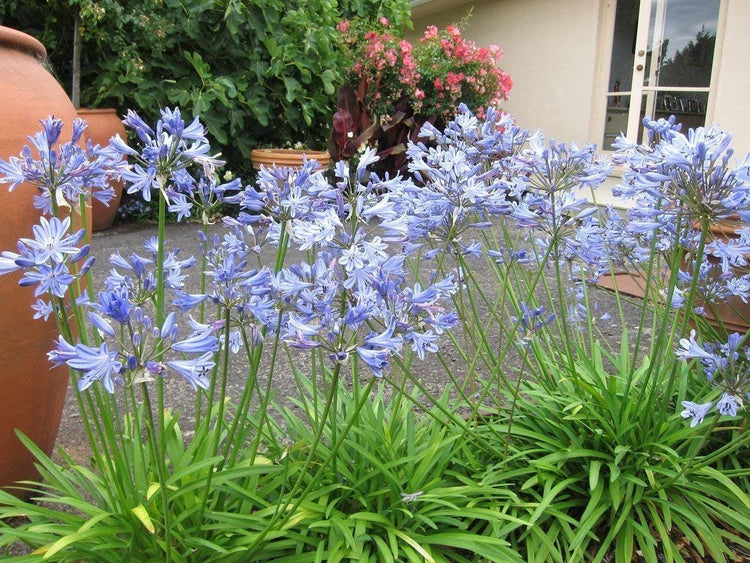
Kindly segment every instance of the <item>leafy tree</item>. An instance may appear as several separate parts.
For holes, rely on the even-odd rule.
[[[716,38],[715,34],[710,34],[703,29],[697,33],[695,38],[677,52],[669,59],[663,60],[660,70],[660,84],[674,86],[690,86],[694,87],[709,86]]]

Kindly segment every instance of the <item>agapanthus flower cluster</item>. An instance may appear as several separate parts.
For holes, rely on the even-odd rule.
[[[66,296],[70,285],[85,275],[93,263],[94,257],[88,257],[90,248],[88,244],[81,244],[86,232],[82,229],[70,233],[71,219],[67,217],[63,219],[40,217],[39,224],[32,226],[33,238],[21,238],[18,243],[18,252],[3,251],[0,258],[0,275],[20,270],[24,274],[18,283],[22,286],[35,286],[35,296],[39,298],[34,306],[35,318],[48,318],[55,308],[63,308],[64,304],[55,301],[60,300]]]
[[[750,232],[746,225],[750,215],[750,160],[735,164],[731,147],[731,135],[716,127],[692,129],[684,135],[673,120],[645,120],[644,125],[651,139],[651,143],[639,145],[620,137],[616,144],[615,162],[626,166],[622,182],[614,191],[615,195],[630,199],[633,204],[628,211],[627,232],[631,238],[626,243],[631,249],[630,254],[636,263],[645,264],[651,260],[654,250],[667,258],[666,267],[676,267],[681,271],[674,281],[678,294],[693,290],[702,304],[720,304],[732,298],[747,300],[750,295],[750,277],[747,270],[747,256],[750,249]],[[725,224],[731,226],[716,234],[716,228]],[[678,299],[674,304],[679,306],[684,300]],[[691,287],[695,278],[698,286]]]
[[[241,211],[237,219],[240,223],[258,228],[265,236],[264,242],[279,244],[284,236],[292,235],[294,243],[299,243],[302,250],[309,249],[314,243],[330,240],[341,227],[340,208],[331,205],[321,195],[331,190],[316,161],[310,159],[298,170],[282,167],[262,168],[258,175],[257,186],[249,185],[235,195],[226,198],[227,202],[239,205]]]
[[[175,182],[174,187],[168,188],[169,202],[168,211],[176,213],[178,221],[192,216],[193,211],[197,208],[202,224],[212,223],[214,213],[218,212],[228,195],[241,189],[241,183],[239,178],[235,178],[223,183],[219,182],[216,166],[217,161],[203,161],[202,173],[197,176],[195,183],[185,182],[185,178],[179,183]]]
[[[180,375],[194,388],[208,388],[207,374],[214,365],[213,354],[218,348],[216,333],[221,327],[221,323],[203,324],[191,321],[192,332],[185,338],[180,338],[175,311],[169,313],[160,325],[156,320],[152,305],[157,295],[156,254],[156,240],[152,238],[146,243],[147,257],[134,253],[127,258],[116,252],[109,258],[113,267],[102,288],[88,305],[87,319],[95,331],[98,344],[93,346],[84,342],[70,343],[60,337],[50,355],[51,361],[57,365],[64,363],[81,374],[78,384],[80,390],[86,389],[96,381],[101,381],[107,391],[114,392],[115,384],[125,386],[149,381],[157,376],[163,377],[171,370]],[[164,286],[177,294],[184,288],[185,275],[182,269],[192,267],[196,262],[193,257],[183,260],[177,258],[179,251],[168,252],[164,262]],[[172,356],[164,361],[163,356],[171,352]]]
[[[217,157],[209,155],[210,145],[206,136],[206,130],[197,117],[187,126],[178,107],[173,110],[166,108],[161,111],[161,118],[157,123],[155,128],[151,128],[136,112],[130,110],[122,122],[135,132],[140,144],[140,150],[130,147],[124,140],[117,136],[110,141],[113,149],[122,155],[133,158],[136,162],[121,175],[129,185],[127,190],[129,194],[140,193],[145,201],[150,201],[154,190],[160,190],[168,203],[175,205],[178,212],[184,217],[192,204],[186,196],[192,195],[198,185],[198,181],[191,174],[192,165],[199,165],[201,170],[208,170],[209,183],[214,167],[224,164]],[[230,186],[223,185],[219,191],[223,191],[234,186],[233,182]]]
[[[47,215],[52,215],[55,210],[61,207],[79,209],[81,200],[87,201],[92,197],[106,204],[115,194],[110,182],[124,172],[124,164],[120,154],[109,146],[101,147],[83,139],[87,124],[78,118],[73,121],[70,141],[60,142],[64,123],[59,119],[51,116],[41,121],[42,130],[29,137],[32,147],[25,145],[19,157],[10,157],[8,161],[0,160],[0,183],[8,183],[10,191],[23,184],[35,186],[38,190],[34,197],[34,206]]]
[[[160,255],[160,242],[154,237],[146,243],[147,254],[124,257],[115,252],[110,259],[113,268],[102,289],[89,301],[88,294],[72,284],[85,275],[93,262],[93,258],[85,259],[89,252],[89,244],[81,244],[85,236],[85,230],[71,231],[71,218],[42,218],[33,228],[33,238],[22,238],[18,244],[18,252],[4,251],[0,260],[0,273],[23,271],[20,285],[36,285],[35,317],[48,317],[54,313],[64,325],[69,317],[68,307],[89,308],[87,319],[94,330],[93,337],[79,330],[80,342],[70,342],[61,336],[49,355],[55,365],[65,364],[80,374],[78,385],[82,391],[99,380],[112,393],[116,384],[131,385],[173,371],[184,377],[193,388],[208,388],[207,374],[214,365],[213,356],[219,345],[215,334],[222,323],[203,324],[192,322],[192,333],[180,338],[175,312],[164,315],[153,308],[161,291],[158,284],[183,296],[185,276],[182,270],[195,264],[195,258],[179,259],[177,250]],[[165,109],[154,131],[131,111],[123,122],[135,129],[142,146],[136,151],[117,136],[105,150],[88,143],[86,151],[78,146],[86,125],[79,120],[74,121],[72,142],[57,146],[63,124],[52,117],[43,121],[43,130],[30,139],[41,158],[34,160],[29,146],[23,149],[22,158],[0,163],[4,182],[9,182],[12,189],[22,182],[29,182],[43,188],[37,205],[47,212],[57,211],[61,205],[76,205],[80,197],[90,194],[103,199],[111,190],[106,182],[117,174],[131,184],[130,193],[139,193],[148,201],[153,188],[159,189],[181,218],[188,216],[192,202],[199,202],[204,217],[228,190],[238,187],[238,183],[218,184],[214,170],[219,161],[207,155],[210,148],[199,120],[186,127],[178,110]],[[189,173],[195,164],[205,174],[197,179]],[[133,157],[138,163],[130,169],[122,155]]]
[[[109,393],[115,393],[115,385],[128,386],[150,381],[157,377],[165,377],[170,370],[184,378],[194,388],[208,389],[210,382],[209,374],[214,366],[214,354],[218,348],[218,340],[215,333],[221,326],[194,323],[192,334],[180,340],[174,312],[169,314],[161,326],[156,325],[151,317],[144,314],[143,309],[128,302],[127,292],[123,291],[118,296],[122,301],[118,304],[130,312],[126,318],[116,318],[89,312],[88,319],[106,341],[94,346],[82,343],[70,344],[61,335],[49,355],[50,361],[56,366],[65,364],[80,374],[77,385],[79,390],[84,390],[99,381]],[[162,360],[163,355],[171,352],[180,353],[175,359]]]
[[[420,134],[432,141],[431,147],[412,143],[409,148],[410,169],[419,185],[409,189],[408,197],[413,203],[413,228],[431,236],[457,244],[461,253],[472,254],[479,252],[476,241],[462,241],[462,235],[470,228],[490,226],[492,217],[509,217],[535,241],[539,262],[548,260],[542,255],[551,247],[555,247],[558,258],[589,265],[597,272],[606,265],[603,231],[595,207],[577,193],[583,188],[596,188],[605,180],[608,169],[606,162],[596,158],[594,146],[575,147],[553,142],[546,144],[540,134],[530,135],[515,126],[509,116],[490,109],[486,119],[480,120],[462,104],[457,115],[442,132],[427,123]]]
[[[407,203],[397,197],[398,187],[411,181],[399,178],[382,181],[375,175],[367,175],[368,166],[376,160],[373,151],[365,151],[355,171],[350,171],[347,163],[339,162],[335,170],[336,185],[329,184],[320,172],[314,172],[314,163],[305,164],[301,170],[284,169],[262,170],[258,184],[260,191],[248,188],[231,199],[243,209],[237,220],[226,220],[237,232],[223,243],[241,248],[243,267],[232,275],[237,277],[267,275],[267,269],[257,272],[245,270],[245,254],[255,252],[257,238],[279,245],[284,236],[295,249],[315,252],[313,260],[280,268],[273,276],[272,311],[268,307],[267,295],[256,290],[256,296],[263,298],[263,307],[259,312],[256,303],[254,315],[266,331],[277,332],[285,343],[294,348],[324,350],[332,362],[345,363],[354,353],[378,376],[405,347],[409,347],[422,359],[426,352],[436,352],[439,334],[454,325],[458,319],[450,312],[450,298],[458,287],[450,276],[426,286],[407,283],[404,249],[414,235],[409,229]],[[257,282],[240,283],[251,288],[261,288]],[[234,295],[244,303],[246,291]]]
[[[596,156],[596,147],[592,145],[579,146],[572,144],[568,145],[551,140],[547,143],[538,131],[529,140],[528,147],[523,150],[518,159],[523,165],[521,171],[528,180],[527,190],[511,215],[521,227],[531,229],[537,250],[545,253],[553,249],[557,259],[564,260],[572,266],[572,272],[578,275],[581,264],[587,266],[594,277],[610,266],[608,251],[604,244],[606,232],[598,209],[587,197],[591,190],[596,190],[606,179],[610,167],[607,161]]]
[[[703,344],[698,342],[695,331],[691,331],[690,337],[681,339],[677,354],[683,360],[698,359],[706,376],[716,390],[721,393],[718,400],[698,404],[691,401],[683,401],[682,417],[691,418],[691,426],[697,426],[715,408],[720,415],[737,416],[738,412],[745,407],[745,401],[750,401],[750,346],[746,346],[747,336],[736,333],[730,334],[726,342]]]
[[[184,311],[188,310],[205,301],[215,304],[223,317],[230,322],[230,352],[237,353],[245,342],[251,346],[261,343],[269,328],[273,333],[278,324],[278,314],[276,304],[272,298],[273,272],[269,267],[260,265],[260,246],[256,241],[253,229],[233,219],[225,218],[227,231],[221,238],[216,234],[212,240],[204,240],[207,282],[205,293],[192,294],[180,293],[173,305]]]
[[[423,127],[421,135],[430,140],[430,146],[412,143],[409,148],[410,169],[415,179],[415,186],[403,188],[413,208],[410,218],[412,229],[435,246],[424,254],[429,258],[447,248],[460,255],[479,256],[485,252],[505,269],[520,264],[543,267],[557,263],[569,278],[568,294],[570,300],[568,324],[589,315],[582,283],[594,281],[610,268],[613,258],[608,240],[618,232],[610,229],[617,216],[612,210],[601,210],[584,195],[601,185],[609,172],[609,162],[596,156],[595,147],[570,145],[545,140],[539,132],[531,135],[515,126],[511,117],[490,109],[485,119],[480,119],[462,105],[456,117],[441,131],[429,123]],[[498,218],[513,226],[525,246],[521,248],[491,248],[484,251],[478,229],[489,227]]]
[[[302,264],[286,268],[279,273],[277,287],[280,303],[286,304],[282,321],[282,337],[289,345],[299,348],[323,348],[333,361],[344,362],[355,352],[377,377],[387,367],[392,356],[399,355],[407,345],[423,360],[426,352],[436,352],[439,335],[456,324],[457,318],[451,312],[450,298],[458,289],[451,276],[423,288],[419,283],[408,285],[403,265],[404,255],[391,255],[376,237],[372,241],[362,237],[347,249],[342,247],[338,252],[322,252],[314,265]],[[357,252],[356,264],[350,257]]]
[[[511,215],[514,208],[513,197],[520,197],[525,188],[525,183],[508,174],[508,168],[523,141],[525,134],[513,126],[511,119],[491,109],[485,122],[480,120],[462,105],[455,119],[449,123],[443,133],[428,123],[422,128],[421,135],[431,141],[430,145],[410,143],[408,150],[410,172],[414,175],[416,183],[399,185],[400,198],[410,202],[409,225],[411,231],[420,237],[443,241],[466,249],[472,244],[462,238],[469,230],[488,227],[492,217]],[[488,152],[499,156],[493,159],[485,158]]]
[[[613,163],[626,165],[622,183],[614,190],[615,195],[631,199],[635,205],[629,216],[634,230],[645,233],[656,231],[672,235],[672,240],[659,241],[659,245],[681,243],[693,251],[702,232],[694,227],[736,217],[745,221],[750,218],[750,185],[748,181],[749,161],[733,166],[733,152],[730,147],[731,135],[717,127],[691,129],[687,134],[680,133],[680,126],[662,119],[655,121],[646,118],[643,125],[653,141],[649,144],[636,144],[620,136],[614,146],[617,150],[613,158]]]
[[[555,319],[555,313],[546,313],[544,306],[535,307],[530,309],[525,302],[520,302],[520,316],[513,319],[513,322],[517,324],[521,339],[523,345],[527,345],[535,335],[543,328],[551,324]]]

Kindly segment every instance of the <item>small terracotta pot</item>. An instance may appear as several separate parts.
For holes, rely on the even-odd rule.
[[[725,303],[706,306],[706,320],[715,328],[719,330],[723,329],[728,333],[736,332],[744,334],[750,329],[750,304],[744,302],[738,297],[730,297]],[[737,215],[711,224],[709,228],[708,240],[721,240],[725,242],[738,238],[737,230],[746,225]],[[706,259],[710,262],[716,264],[717,274],[719,269],[718,260],[715,256],[707,255]],[[749,272],[747,266],[736,271],[736,275],[743,275]],[[746,255],[745,257],[750,263],[750,256]]]
[[[308,160],[315,160],[319,163],[319,168],[326,168],[329,164],[331,160],[331,155],[325,151],[286,149],[256,149],[251,152],[251,159],[254,170],[260,170],[262,165],[266,167],[273,167],[271,166],[299,168],[303,165],[303,160],[306,155]]]
[[[696,306],[702,306],[706,309],[704,318],[714,329],[728,333],[736,332],[744,334],[750,329],[750,303],[745,303],[738,297],[730,297],[725,303],[708,305],[695,302]],[[644,276],[640,273],[618,272],[618,273],[603,275],[597,283],[599,287],[610,290],[616,290],[623,294],[638,298],[644,298],[647,286],[647,282]],[[746,225],[737,216],[709,225],[708,241],[715,240],[729,241],[738,237],[737,230]],[[706,253],[704,259],[715,265],[719,276],[718,258]],[[692,272],[692,260],[686,260],[682,265],[682,270]],[[743,275],[749,270],[750,266],[745,266],[738,274]],[[750,264],[750,254],[746,258]],[[663,275],[669,275],[666,270]],[[696,223],[695,228],[700,228]]]
[[[78,116],[87,122],[88,126],[85,136],[95,144],[103,146],[108,145],[111,138],[118,134],[125,140],[126,136],[125,128],[115,109],[98,109],[78,108]],[[92,230],[95,232],[109,229],[113,224],[122,196],[124,185],[123,181],[112,181],[111,185],[116,193],[107,205],[92,197]]]
[[[6,487],[19,480],[38,478],[33,457],[15,436],[16,428],[28,436],[45,452],[51,453],[56,438],[69,379],[66,368],[52,370],[45,354],[52,348],[57,332],[54,321],[33,320],[31,306],[36,301],[32,288],[18,286],[20,275],[13,272],[0,278],[0,487]],[[76,111],[64,91],[42,64],[47,55],[43,45],[30,36],[0,25],[0,157],[7,161],[10,156],[17,156],[29,141],[27,137],[41,129],[40,121],[52,114],[64,121],[63,137],[70,134]],[[39,221],[39,211],[33,207],[32,200],[38,189],[33,186],[23,183],[10,194],[5,186],[0,187],[0,250],[15,250],[19,237],[33,237],[31,227]]]

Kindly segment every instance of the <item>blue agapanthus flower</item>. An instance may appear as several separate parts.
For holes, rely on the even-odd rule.
[[[106,203],[114,196],[114,191],[110,184],[112,180],[119,178],[126,168],[121,155],[110,147],[101,147],[82,140],[87,125],[83,120],[74,119],[70,142],[60,143],[63,121],[51,116],[41,121],[42,130],[29,137],[34,148],[24,147],[19,157],[10,157],[8,161],[0,159],[0,183],[8,183],[11,191],[21,184],[29,184],[39,188],[39,194],[35,196],[35,206],[49,216],[59,207],[78,208],[81,198],[87,200],[92,197]]]
[[[630,200],[626,223],[619,233],[619,242],[627,248],[627,256],[639,269],[646,270],[656,254],[664,257],[669,264],[680,262],[677,275],[664,280],[664,285],[675,286],[676,293],[691,294],[698,314],[710,310],[711,305],[724,303],[731,299],[746,301],[750,298],[750,274],[746,267],[746,257],[750,248],[750,233],[744,233],[744,225],[750,218],[750,160],[736,162],[730,145],[732,136],[718,127],[699,127],[683,133],[673,119],[656,121],[645,118],[644,125],[650,141],[641,145],[619,138],[613,161],[625,167],[621,183],[613,190],[614,194]],[[716,224],[737,222],[736,232],[717,237],[713,230]],[[681,306],[689,301],[678,299],[671,304]]]
[[[206,136],[206,130],[197,117],[187,126],[179,110],[166,108],[161,111],[161,118],[153,129],[134,111],[129,111],[123,121],[126,126],[134,131],[138,139],[138,147],[130,147],[125,140],[117,137],[112,140],[111,146],[118,154],[132,158],[135,162],[121,174],[128,185],[127,194],[140,193],[145,201],[150,201],[154,190],[159,190],[164,198],[181,217],[189,216],[194,200],[204,198],[205,189],[195,191],[199,181],[192,173],[193,165],[212,183],[215,168],[224,164],[215,156],[210,156],[210,145]],[[219,187],[212,193],[221,194],[238,186],[233,182]]]
[[[699,361],[705,374],[715,389],[721,390],[721,396],[715,405],[719,415],[736,416],[745,405],[745,401],[750,401],[750,347],[746,346],[747,335],[733,333],[729,335],[726,342],[703,344],[699,343],[694,329],[688,337],[681,339],[676,353],[679,358],[685,361],[695,359]],[[692,426],[699,424],[715,404],[710,402],[699,405],[691,402],[682,402],[686,409],[681,416],[693,419]]]
[[[4,251],[0,259],[0,275],[20,270],[23,275],[18,284],[24,286],[35,286],[35,297],[46,295],[61,298],[66,296],[69,286],[77,279],[85,275],[93,263],[93,256],[87,259],[72,272],[71,267],[87,257],[90,249],[89,245],[78,246],[86,233],[81,229],[73,233],[69,233],[71,222],[69,216],[64,219],[40,217],[40,223],[31,227],[35,238],[21,238],[18,243],[18,253]]]
[[[115,382],[123,368],[123,364],[118,358],[118,352],[109,350],[107,343],[103,343],[98,347],[92,347],[82,344],[76,344],[74,355],[65,361],[68,366],[82,373],[82,377],[78,381],[78,390],[85,390],[97,381],[101,381],[104,387],[108,392],[113,393]]]

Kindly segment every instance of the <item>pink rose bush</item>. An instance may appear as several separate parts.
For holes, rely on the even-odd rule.
[[[419,76],[415,87],[425,94],[421,99],[415,95],[414,106],[415,113],[421,115],[434,115],[445,121],[453,117],[459,104],[463,103],[480,115],[484,115],[489,106],[497,107],[508,98],[513,83],[511,77],[498,67],[503,54],[502,48],[494,44],[487,47],[479,47],[473,42],[462,37],[460,30],[455,26],[448,26],[441,32],[434,26],[430,26],[425,31],[416,50],[416,59]]]
[[[508,98],[512,83],[510,76],[498,67],[503,54],[500,46],[479,47],[473,42],[463,37],[458,27],[450,25],[442,31],[430,25],[415,45],[401,38],[385,18],[380,18],[376,25],[365,28],[361,21],[342,21],[338,27],[342,37],[342,44],[348,55],[349,65],[345,70],[346,82],[363,90],[367,100],[366,106],[372,116],[390,116],[409,107],[414,115],[430,118],[434,116],[444,121],[455,116],[459,104],[463,103],[481,115],[490,106],[497,107]]]
[[[339,94],[338,109],[333,119],[334,128],[331,149],[336,159],[349,159],[365,146],[377,147],[383,171],[401,171],[407,142],[417,138],[422,125],[428,122],[440,127],[455,116],[460,104],[464,104],[481,116],[491,107],[497,108],[508,98],[512,83],[511,77],[498,66],[503,54],[499,46],[480,47],[463,37],[459,28],[451,25],[442,30],[430,25],[419,40],[413,44],[402,37],[385,17],[373,23],[360,20],[342,21],[338,26],[345,55],[344,84]]]

